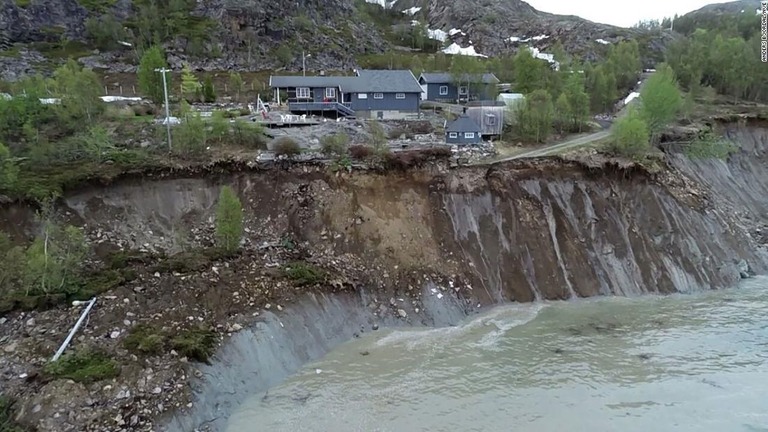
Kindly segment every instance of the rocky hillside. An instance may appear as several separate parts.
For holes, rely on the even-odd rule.
[[[730,2],[710,4],[703,7],[695,11],[689,13],[683,16],[701,15],[704,14],[714,14],[718,15],[727,14],[747,13],[747,12],[752,13],[760,8],[760,0],[739,0]]]
[[[642,30],[621,28],[604,24],[595,23],[575,16],[556,15],[536,10],[527,3],[520,0],[462,0],[458,1],[436,0],[423,1],[430,28],[459,29],[464,33],[454,35],[458,43],[463,46],[473,43],[478,52],[488,55],[496,55],[514,50],[523,44],[531,44],[544,53],[559,41],[567,52],[586,59],[595,59],[603,56],[607,45],[626,39],[637,39],[647,54],[659,53],[672,36],[660,34],[651,37]]]
[[[362,54],[385,52],[399,42],[393,35],[393,26],[410,26],[414,19],[424,23],[434,38],[444,39],[445,46],[454,42],[462,47],[474,46],[477,52],[491,56],[513,52],[527,42],[545,52],[560,41],[566,51],[581,58],[594,59],[602,56],[610,44],[629,38],[638,40],[645,55],[657,58],[671,35],[667,33],[650,34],[637,29],[626,29],[595,23],[573,16],[563,16],[540,12],[521,0],[400,0],[393,2],[369,0],[278,0],[267,2],[255,0],[159,0],[0,0],[0,49],[7,48],[0,58],[8,69],[9,58],[26,60],[27,65],[39,62],[34,53],[20,52],[18,44],[30,45],[38,52],[58,50],[60,56],[90,57],[83,62],[94,67],[106,67],[114,71],[130,72],[135,61],[135,49],[160,39],[168,49],[172,66],[179,67],[184,60],[191,60],[199,70],[263,70],[284,68],[296,71],[301,68],[303,51],[312,55],[308,69],[339,70],[354,67],[356,58]],[[19,74],[26,73],[28,68],[19,70]]]

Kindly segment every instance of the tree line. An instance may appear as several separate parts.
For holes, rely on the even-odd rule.
[[[703,88],[712,87],[717,93],[739,99],[754,101],[768,101],[768,69],[760,60],[760,36],[756,34],[746,39],[734,31],[697,29],[690,37],[684,38],[672,44],[666,54],[666,61],[677,73],[681,86],[696,97],[700,96]]]
[[[514,57],[512,63],[512,79],[515,91],[524,95],[525,99],[511,115],[512,119],[509,129],[515,137],[528,141],[543,142],[555,131],[561,134],[581,132],[586,129],[592,114],[607,113],[612,111],[618,99],[624,97],[636,86],[641,70],[639,47],[635,41],[628,41],[611,46],[605,59],[597,63],[581,63],[568,56],[561,46],[555,46],[552,50],[560,68],[554,68],[547,62],[533,57],[529,50],[521,49]]]

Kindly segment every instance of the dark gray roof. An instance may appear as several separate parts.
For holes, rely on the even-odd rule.
[[[445,129],[446,132],[473,132],[480,133],[482,130],[480,126],[472,119],[465,115],[461,115],[455,120],[447,125]]]
[[[364,92],[372,92],[391,93],[395,92],[414,93],[422,93],[422,88],[410,70],[358,70],[359,77],[355,82],[347,85],[342,91],[355,93]]]
[[[275,88],[310,87],[340,87],[343,93],[365,93],[369,92],[394,93],[421,93],[422,89],[415,77],[409,70],[358,70],[358,76],[352,77],[322,76],[270,76],[270,87]]]
[[[351,79],[356,79],[356,77],[328,76],[270,76],[270,87],[275,88],[311,87],[338,87],[349,81]]]
[[[454,81],[452,74],[448,72],[440,72],[436,73],[422,73],[420,77],[420,82],[422,78],[425,83],[450,83]],[[500,81],[493,73],[485,73],[481,75],[467,76],[462,78],[463,81],[476,82],[481,82],[485,84],[498,84]]]

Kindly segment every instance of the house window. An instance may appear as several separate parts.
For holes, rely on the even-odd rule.
[[[486,123],[488,126],[492,126],[496,125],[496,116],[491,114],[487,114],[486,117]]]
[[[374,99],[383,99],[384,97],[383,93],[374,93]]]
[[[458,90],[460,96],[461,95],[467,95],[468,93],[468,88],[465,86],[460,86]]]
[[[457,138],[458,136],[459,135],[455,132],[450,132],[449,134],[449,138]]]
[[[330,87],[325,89],[325,97],[328,98],[336,98],[336,88]]]
[[[475,137],[475,133],[473,132],[465,132],[464,134],[464,138],[469,139],[474,139]]]
[[[306,87],[300,87],[296,89],[296,98],[301,99],[309,99],[310,97],[310,89]]]
[[[448,86],[440,86],[439,89],[439,95],[443,96],[448,95]]]
[[[396,99],[405,99],[405,93],[396,93]]]
[[[358,93],[358,99],[367,99],[367,93]]]

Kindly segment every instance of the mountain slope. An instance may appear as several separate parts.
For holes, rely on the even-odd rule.
[[[546,51],[559,41],[566,52],[586,60],[592,60],[603,56],[607,45],[627,39],[636,39],[647,57],[659,58],[664,46],[673,37],[669,34],[659,33],[652,35],[643,30],[622,28],[593,22],[579,17],[559,15],[539,11],[522,0],[424,0],[416,5],[421,7],[430,28],[439,28],[445,30],[454,28],[462,30],[463,34],[457,33],[453,39],[462,46],[473,44],[478,52],[488,55],[496,55],[516,51],[522,43],[530,44],[542,51]],[[414,5],[413,0],[402,0],[394,6],[402,8],[401,2],[407,2],[403,5]]]
[[[526,42],[545,52],[560,41],[566,52],[587,60],[602,57],[610,44],[626,39],[637,39],[647,57],[657,59],[671,35],[662,32],[653,35],[637,29],[626,29],[592,22],[573,16],[562,16],[542,12],[519,0],[274,0],[269,2],[260,0],[0,0],[0,46],[17,43],[59,45],[63,41],[74,41],[99,50],[98,58],[87,60],[88,65],[101,64],[113,70],[128,71],[135,62],[133,47],[146,45],[159,38],[168,49],[171,65],[178,68],[183,61],[190,61],[196,68],[210,70],[247,69],[301,69],[303,52],[312,56],[307,69],[345,69],[355,67],[355,58],[362,54],[383,52],[393,48],[392,26],[410,27],[412,20],[417,20],[461,47],[473,45],[480,53],[491,56],[513,53]],[[388,9],[377,12],[371,7]],[[81,49],[77,54],[89,54]]]
[[[717,15],[728,14],[736,14],[744,12],[745,13],[753,13],[760,8],[760,0],[738,0],[729,2],[709,4],[699,9],[686,14],[689,16],[701,14],[713,14]]]

